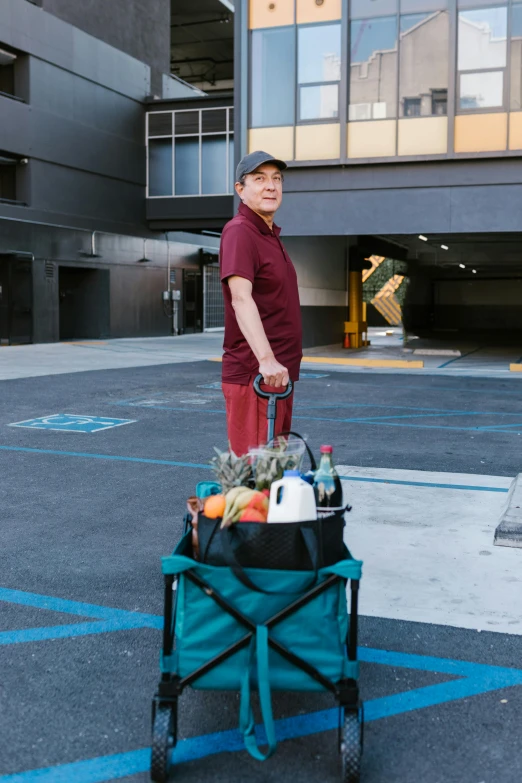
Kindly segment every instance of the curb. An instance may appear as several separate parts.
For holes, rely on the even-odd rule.
[[[519,473],[514,479],[512,483],[507,497],[507,501],[501,516],[500,521],[495,531],[494,540],[494,545],[522,548],[522,473]]]
[[[424,362],[421,360],[410,361],[406,360],[366,359],[352,359],[320,357],[303,357],[302,364],[315,363],[330,365],[344,365],[366,367],[395,368],[406,369],[424,369]],[[213,357],[207,360],[217,362],[222,362],[222,357]]]
[[[389,368],[412,369],[424,369],[424,361],[420,360],[409,361],[405,360],[377,359],[370,359],[315,357],[309,357],[303,356],[302,364],[313,363],[332,365]]]

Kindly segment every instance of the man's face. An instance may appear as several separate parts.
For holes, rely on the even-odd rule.
[[[236,183],[236,191],[243,202],[254,211],[259,214],[272,215],[276,212],[280,205],[282,200],[282,174],[278,167],[273,164],[267,163],[258,167],[253,173],[246,175],[245,184]]]

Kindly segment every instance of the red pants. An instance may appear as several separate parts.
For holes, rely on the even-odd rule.
[[[231,449],[239,456],[247,453],[250,448],[267,442],[267,399],[258,397],[253,388],[252,384],[244,385],[223,382],[222,387],[226,405],[227,429]],[[277,434],[291,430],[293,399],[293,392],[288,398],[277,402],[275,432]],[[263,390],[281,392],[282,389],[263,385]]]

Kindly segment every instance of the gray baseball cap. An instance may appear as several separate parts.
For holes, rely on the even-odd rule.
[[[236,182],[239,182],[241,178],[245,175],[253,172],[261,165],[265,163],[272,163],[282,170],[287,169],[287,164],[283,161],[275,158],[271,155],[263,151],[255,151],[243,157],[239,163],[236,170]]]

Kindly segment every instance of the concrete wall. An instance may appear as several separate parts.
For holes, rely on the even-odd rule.
[[[343,237],[288,237],[282,236],[283,242],[295,266],[298,279],[303,325],[303,344],[305,348],[320,345],[324,345],[341,342],[343,334],[343,323],[347,317],[347,287],[346,283],[347,277],[346,263],[347,251],[347,240]]]
[[[15,66],[23,70],[22,102],[0,96],[0,150],[29,159],[24,169],[25,184],[18,200],[26,202],[27,206],[0,205],[0,215],[25,220],[127,233],[146,233],[144,188],[145,184],[144,111],[142,101],[150,91],[150,68],[145,64],[64,22],[25,0],[4,0],[0,5],[0,42],[24,53]],[[83,4],[70,3],[71,6],[84,8]]]
[[[522,279],[490,279],[444,280],[436,280],[433,285],[434,305],[434,328],[455,328],[461,330],[522,330]]]
[[[161,95],[161,74],[170,73],[170,0],[82,0],[78,2],[71,0],[42,0],[42,6],[44,10],[116,48],[149,65],[152,70],[152,91]]]
[[[162,291],[168,287],[167,274],[169,258],[171,269],[177,270],[175,287],[183,292],[183,268],[199,268],[199,253],[204,244],[209,252],[216,252],[216,244],[211,237],[207,238],[184,235],[179,235],[179,241],[171,240],[168,245],[164,239],[144,240],[138,237],[99,233],[94,234],[95,256],[91,256],[92,246],[92,232],[75,230],[0,219],[0,266],[4,258],[19,254],[29,258],[32,253],[34,342],[52,342],[59,339],[59,268],[70,267],[88,270],[105,270],[110,273],[110,290],[109,337],[166,335],[170,333],[170,322],[163,312]],[[143,256],[150,260],[143,263]]]
[[[285,172],[285,195],[278,218],[287,236],[316,236],[365,235],[478,233],[520,231],[520,205],[522,198],[522,159],[518,157],[427,162],[403,162],[367,165],[296,167]]]

